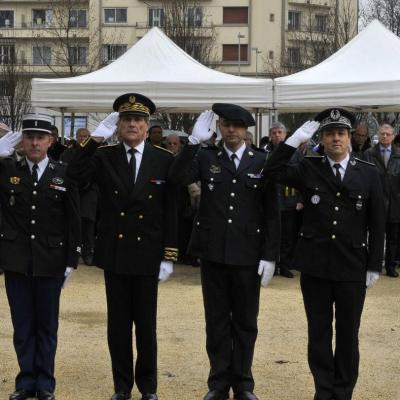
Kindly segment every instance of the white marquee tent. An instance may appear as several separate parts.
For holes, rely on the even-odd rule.
[[[375,19],[369,25],[347,44],[323,62],[311,68],[288,76],[275,79],[274,84],[274,108],[284,112],[315,110],[331,107],[338,106],[367,110],[400,111],[400,38],[387,29]]]
[[[42,79],[36,78],[32,80],[32,106],[46,108],[70,112],[109,112],[116,97],[125,92],[138,92],[146,95],[152,99],[159,109],[171,111],[201,111],[208,108],[215,102],[230,102],[240,104],[249,109],[272,107],[272,80],[247,78],[231,75],[207,68],[188,55],[173,42],[158,28],[153,28],[140,40],[116,61],[94,72],[75,77],[55,79]]]

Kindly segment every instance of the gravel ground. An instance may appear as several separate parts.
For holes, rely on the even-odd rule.
[[[57,400],[71,400],[108,399],[113,391],[110,363],[106,340],[106,307],[102,272],[95,267],[81,267],[74,275],[68,287],[63,291],[60,317],[59,344],[56,362]],[[306,360],[306,323],[299,285],[298,273],[294,280],[275,276],[268,289],[262,289],[259,322],[259,334],[256,347],[253,369],[256,385],[255,392],[261,400],[311,400],[313,396],[313,384]],[[159,288],[158,338],[159,346],[159,400],[201,400],[207,389],[208,360],[205,351],[204,321],[199,273],[197,268],[177,266],[173,277]],[[399,378],[400,374],[400,280],[382,276],[375,288],[368,291],[360,335],[361,362],[359,378],[353,400],[400,400]],[[14,388],[14,377],[18,370],[12,343],[12,329],[4,286],[4,278],[0,276],[0,399],[7,399]],[[135,388],[133,399],[138,400],[140,396]]]

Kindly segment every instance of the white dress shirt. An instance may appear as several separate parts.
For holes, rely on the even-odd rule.
[[[244,152],[246,148],[246,146],[244,142],[241,147],[234,152],[233,152],[229,149],[227,147],[224,142],[223,146],[228,155],[228,156],[231,160],[231,155],[234,154],[236,155],[234,162],[237,170]]]
[[[30,161],[27,157],[26,160],[30,170],[31,175],[32,173],[32,168],[34,164],[37,164],[38,168],[37,171],[38,179],[39,181],[44,172],[48,164],[49,160],[48,156],[46,154],[46,157],[44,159],[37,163]]]
[[[347,154],[346,158],[339,162],[337,162],[331,159],[327,156],[327,158],[329,162],[333,172],[336,177],[336,168],[333,167],[334,164],[340,164],[339,173],[340,171],[342,182],[347,168],[350,157],[350,156],[351,155]]]

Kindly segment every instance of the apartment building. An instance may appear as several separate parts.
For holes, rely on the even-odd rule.
[[[0,1],[0,65],[14,61],[27,67],[35,76],[74,75],[88,72],[116,59],[154,26],[163,27],[164,16],[162,2],[151,0],[29,0]],[[279,73],[283,64],[293,66],[297,70],[326,56],[326,39],[336,35],[332,29],[338,30],[343,25],[347,27],[349,37],[353,36],[357,28],[358,0],[196,0],[194,7],[188,7],[188,23],[197,27],[203,27],[202,36],[206,35],[213,39],[213,66],[222,71],[245,76],[265,77],[269,74]],[[319,45],[310,50],[306,47],[310,41]]]

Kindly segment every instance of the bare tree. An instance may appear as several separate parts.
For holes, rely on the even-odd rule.
[[[397,0],[368,0],[361,8],[360,12],[360,16],[361,24],[365,26],[374,19],[378,19],[382,23],[389,29],[394,33],[399,36],[400,34],[400,2]]]
[[[216,64],[215,44],[216,38],[216,33],[215,29],[211,23],[209,23],[205,8],[199,0],[161,0],[162,10],[161,26],[167,36],[177,44],[182,49],[196,60],[205,65],[210,67]],[[169,113],[160,115],[164,125],[171,129],[188,131],[193,124],[196,114]]]
[[[25,65],[21,65],[19,55],[12,40],[2,40],[0,44],[3,48],[8,50],[0,56],[0,118],[13,130],[19,130],[22,122],[22,116],[28,112],[30,108],[30,103],[31,81],[32,75]]]

